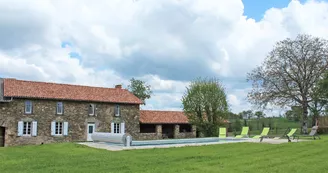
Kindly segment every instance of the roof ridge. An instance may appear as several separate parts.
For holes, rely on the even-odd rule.
[[[38,98],[43,98],[54,99],[86,101],[88,100],[104,102],[126,103],[141,104],[144,103],[129,90],[120,88],[99,87],[97,86],[83,85],[62,83],[50,82],[26,80],[12,79],[4,78],[4,95],[10,97],[15,97]],[[56,92],[60,90],[63,91]]]
[[[77,84],[70,84],[66,83],[50,82],[39,81],[31,80],[26,80],[11,78],[2,78],[5,80],[13,80],[25,82],[40,83],[49,84],[62,85],[71,86],[86,87],[95,88],[110,89],[114,89],[112,90],[119,89],[117,88],[104,87],[98,86],[85,85]],[[122,90],[128,90],[126,89],[120,88]]]

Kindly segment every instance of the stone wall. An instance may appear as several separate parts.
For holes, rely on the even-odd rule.
[[[192,131],[190,132],[179,132],[179,125],[175,125],[174,134],[175,138],[195,138],[196,136],[196,126],[193,125],[192,127]]]
[[[141,133],[138,135],[138,139],[136,140],[151,140],[162,139],[162,135],[161,134],[153,133]],[[134,138],[133,140],[135,140]]]
[[[95,123],[96,127],[95,131],[104,132],[110,132],[110,125],[112,121],[125,121],[125,132],[129,134],[134,138],[139,137],[139,105],[134,105],[120,104],[121,116],[119,117],[114,117],[114,108],[116,104],[104,103],[91,103],[96,105],[95,116],[88,116],[88,107],[91,102],[66,101],[62,101],[64,106],[64,111],[63,115],[56,115],[56,107],[57,101],[49,100],[31,100],[33,105],[33,110],[32,114],[24,114],[24,107],[25,99],[15,99],[9,103],[0,103],[0,126],[5,127],[6,131],[5,138],[5,146],[9,146],[33,144],[74,141],[86,141],[87,137],[87,123]],[[38,121],[37,136],[30,136],[27,137],[23,136],[18,136],[18,121]],[[68,122],[68,136],[51,136],[51,122],[55,120]]]
[[[163,125],[159,124],[157,125],[156,126],[156,133],[139,133],[138,138],[133,140],[150,140],[163,139],[162,132],[162,126]],[[196,136],[196,126],[192,126],[192,131],[190,132],[179,132],[179,125],[174,125],[174,138],[178,139],[181,138],[195,138]]]

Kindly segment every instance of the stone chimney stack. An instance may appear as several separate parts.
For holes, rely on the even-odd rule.
[[[120,84],[114,86],[116,87],[114,88],[118,89],[122,89],[122,85]]]

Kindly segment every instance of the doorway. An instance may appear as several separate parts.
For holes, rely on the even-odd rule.
[[[0,127],[0,147],[4,147],[5,143],[5,127]]]
[[[93,141],[91,136],[95,131],[95,124],[93,123],[88,123],[87,128],[87,141]]]
[[[162,130],[163,138],[174,138],[174,125],[172,124],[163,124],[162,126]]]

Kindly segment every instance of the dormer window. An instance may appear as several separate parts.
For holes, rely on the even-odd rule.
[[[63,113],[63,103],[61,102],[57,102],[56,112],[58,115],[62,115]]]
[[[31,114],[32,112],[32,102],[30,101],[25,101],[25,114]]]
[[[88,110],[89,115],[95,115],[95,105],[94,104],[90,104]]]
[[[114,112],[115,116],[120,116],[120,107],[121,106],[117,105],[116,104]]]

